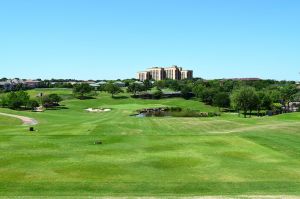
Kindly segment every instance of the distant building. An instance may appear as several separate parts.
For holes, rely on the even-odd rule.
[[[121,81],[117,81],[112,84],[114,84],[120,87],[125,87],[127,85],[123,82]]]
[[[175,65],[172,65],[174,66],[164,68],[162,67],[154,67],[150,68],[146,71],[138,72],[137,77],[140,81],[150,80],[150,79],[158,81],[160,80],[169,79],[178,80],[185,79],[189,79],[193,78],[193,71],[191,70],[182,70],[182,67],[179,67]]]
[[[242,81],[257,81],[262,79],[259,78],[231,78],[227,79],[223,79],[225,80],[229,80]]]
[[[24,85],[24,81],[20,79],[14,78],[16,79],[8,79],[4,81],[1,81],[0,84],[0,88],[1,88],[7,91],[13,90],[17,85]]]
[[[160,67],[152,67],[154,68],[150,68],[148,71],[149,73],[149,77],[152,79],[156,80],[160,80],[164,79],[164,68]]]
[[[38,87],[38,86],[40,82],[41,81],[33,80],[25,80],[24,83],[25,86],[29,88],[34,88]]]
[[[182,75],[182,70],[181,66],[179,69],[177,66],[171,66],[173,67],[169,67],[164,69],[165,71],[165,78],[168,79],[178,80],[182,78],[181,73]]]
[[[150,73],[147,71],[143,71],[145,72],[139,72],[138,74],[138,78],[140,81],[144,81],[148,79],[150,79]]]
[[[193,78],[193,71],[191,70],[182,70],[181,73],[181,79],[189,79]]]

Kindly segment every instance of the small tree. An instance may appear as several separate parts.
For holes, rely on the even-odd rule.
[[[234,91],[231,96],[231,101],[232,105],[238,112],[241,110],[242,110],[245,118],[246,118],[247,113],[250,109],[250,112],[256,108],[258,102],[257,99],[258,98],[255,89],[252,87],[242,87],[239,89]]]
[[[7,96],[7,104],[9,108],[14,109],[18,109],[22,107],[23,105],[26,109],[27,102],[29,101],[30,97],[28,93],[23,91],[18,91],[16,92],[10,92]]]
[[[29,109],[33,110],[38,107],[39,107],[39,103],[35,100],[29,100],[27,103],[26,107]]]
[[[197,98],[201,98],[202,94],[202,93],[205,88],[204,86],[200,84],[196,84],[193,88],[192,91]]]
[[[59,106],[59,102],[63,100],[62,99],[59,95],[55,94],[52,94],[44,96],[43,101],[43,106],[48,107]]]
[[[230,105],[230,97],[228,93],[224,92],[220,92],[216,94],[213,99],[213,105],[217,106],[219,107],[219,111],[221,107],[222,108],[229,107]]]
[[[127,92],[130,92],[134,94],[134,96],[135,96],[137,92],[145,91],[146,89],[147,88],[143,85],[137,83],[133,83],[129,85],[127,89]]]
[[[297,87],[294,85],[289,85],[287,86],[281,87],[280,92],[281,90],[282,101],[285,108],[285,111],[290,111],[289,105],[291,101],[292,101],[294,97],[297,92]]]
[[[60,103],[62,100],[62,99],[58,94],[52,93],[54,94],[50,94],[48,97],[53,104],[59,105],[59,101]]]
[[[85,83],[80,83],[82,84],[78,84],[74,85],[73,92],[75,96],[79,96],[80,99],[84,99],[85,95],[89,94],[90,92],[91,94],[92,88],[89,84]]]
[[[162,93],[161,89],[156,89],[158,90],[154,91],[153,96],[154,99],[161,99],[163,95],[163,91]]]
[[[145,90],[150,90],[152,87],[152,85],[151,81],[147,79],[148,80],[146,80],[142,83],[144,83]]]
[[[114,95],[118,94],[123,92],[123,90],[118,86],[112,83],[108,83],[110,84],[106,84],[105,87],[105,91],[111,94],[112,97],[114,97]]]
[[[216,89],[212,88],[204,88],[202,92],[201,94],[200,92],[200,99],[205,103],[211,105],[213,104],[213,99],[214,99],[216,94],[218,91]]]
[[[0,103],[1,107],[7,107],[8,105],[8,100],[7,95],[4,95],[4,94],[0,96]]]
[[[190,99],[192,97],[191,92],[192,94],[192,90],[189,86],[185,85],[186,86],[181,87],[181,96],[185,99]]]

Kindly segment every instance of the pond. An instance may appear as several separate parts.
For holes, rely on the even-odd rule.
[[[220,114],[219,113],[209,112],[201,112],[196,110],[184,109],[183,109],[179,107],[162,107],[158,108],[150,108],[139,110],[137,110],[138,113],[131,116],[140,117],[209,117],[220,116]]]

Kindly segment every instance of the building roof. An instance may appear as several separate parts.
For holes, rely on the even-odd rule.
[[[41,81],[35,80],[25,80],[24,83],[39,83]]]
[[[262,80],[259,78],[230,78],[226,79],[222,79],[225,80],[230,80],[243,81],[253,81]]]

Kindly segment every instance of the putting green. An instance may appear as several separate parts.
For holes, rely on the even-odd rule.
[[[128,98],[125,93],[123,98],[113,99],[107,94],[102,93],[94,99],[86,100],[80,100],[72,98],[70,89],[42,89],[29,91],[33,97],[39,92],[48,93],[58,93],[64,96],[63,106],[56,110],[50,110],[40,113],[14,111],[0,108],[0,112],[22,115],[36,119],[40,123],[35,127],[37,131],[32,133],[16,119],[0,116],[0,196],[160,196],[243,195],[300,195],[300,113],[294,113],[271,117],[256,118],[240,118],[233,114],[224,114],[220,117],[206,118],[139,118],[130,116],[136,109],[164,106],[177,106],[205,111],[217,111],[218,109],[193,100],[186,100],[179,98],[156,100],[144,100]],[[111,112],[95,113],[90,113],[84,110],[90,107],[98,107],[111,108]],[[94,145],[95,140],[101,140],[104,144]]]

